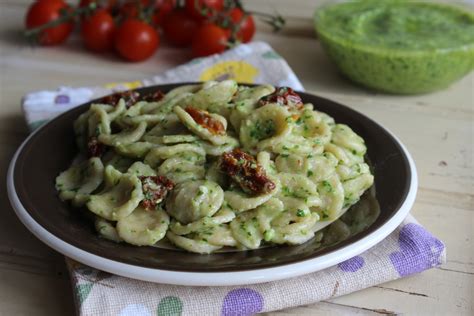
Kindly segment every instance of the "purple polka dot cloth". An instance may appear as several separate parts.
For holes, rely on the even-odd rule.
[[[327,269],[294,278],[266,283],[243,286],[208,287],[192,287],[157,284],[135,280],[113,275],[86,266],[66,258],[75,290],[75,299],[79,315],[157,315],[162,316],[177,315],[200,315],[245,316],[314,303],[346,294],[423,271],[440,265],[446,261],[444,244],[428,232],[409,215],[397,229],[380,243],[363,253]]]
[[[66,258],[71,277],[78,315],[112,315],[129,316],[155,315],[162,316],[201,315],[244,316],[314,303],[352,292],[429,269],[445,262],[445,249],[443,243],[418,224],[412,217],[408,217],[398,228],[380,243],[363,253],[330,268],[303,276],[285,280],[245,286],[211,287],[189,287],[158,284],[134,280],[109,274],[83,265],[70,259]],[[60,113],[86,102],[117,90],[129,89],[155,84],[223,78],[233,78],[240,81],[272,84],[278,86],[289,86],[297,90],[303,90],[301,83],[283,58],[264,42],[254,42],[246,45],[240,45],[222,54],[191,61],[152,78],[134,82],[109,84],[103,87],[84,87],[80,88],[62,87],[54,91],[40,91],[30,93],[23,98],[22,105],[26,120],[32,130]]]

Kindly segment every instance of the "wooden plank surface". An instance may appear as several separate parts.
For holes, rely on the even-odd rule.
[[[274,1],[247,1],[249,7],[269,12],[275,8],[284,15],[290,16],[287,29],[280,34],[274,34],[261,24],[256,39],[267,41],[285,58],[301,80],[308,91],[342,102],[362,112],[387,127],[401,139],[411,152],[417,165],[420,181],[419,193],[412,212],[423,225],[447,244],[448,262],[443,266],[418,275],[384,284],[325,302],[271,313],[275,315],[377,315],[390,313],[416,315],[473,315],[474,279],[474,183],[473,162],[474,74],[470,75],[446,90],[422,96],[398,96],[378,94],[353,85],[340,77],[325,56],[314,36],[311,19],[312,10],[323,1],[302,0],[291,2],[280,0]],[[6,169],[15,150],[28,133],[21,115],[20,99],[27,91],[56,88],[61,85],[90,86],[113,82],[131,81],[148,77],[188,60],[190,56],[178,50],[163,46],[154,58],[139,64],[126,64],[112,56],[100,56],[84,53],[78,38],[73,38],[64,47],[31,49],[18,35],[22,27],[24,11],[29,1],[10,1],[0,0],[0,179],[5,179]],[[62,257],[34,238],[16,218],[7,200],[4,180],[0,184],[0,209],[2,216],[0,223],[0,315],[67,315],[73,313],[72,293]]]

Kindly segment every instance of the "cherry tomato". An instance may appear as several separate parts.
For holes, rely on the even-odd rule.
[[[212,16],[212,11],[216,11],[219,12],[223,10],[224,6],[224,0],[186,0],[185,7],[187,13],[191,16],[199,21],[203,21],[208,17]]]
[[[96,2],[97,6],[98,7],[103,8],[109,11],[111,11],[117,3],[117,0],[108,0],[104,2],[105,1],[97,0],[81,0],[79,4],[80,9],[81,8],[89,6],[92,2]]]
[[[138,18],[140,10],[153,6],[154,8],[154,12],[152,18],[154,25],[161,25],[165,17],[175,8],[176,4],[176,0],[128,0],[120,6],[119,11],[119,15],[123,18]]]
[[[125,2],[120,6],[118,14],[119,14],[119,16],[125,19],[130,19],[137,18],[138,16],[138,4],[135,2]]]
[[[162,25],[165,19],[173,10],[176,6],[176,0],[156,0],[156,8],[153,17],[153,21],[155,25]]]
[[[236,39],[237,39],[245,43],[250,42],[253,37],[255,33],[255,25],[254,20],[252,15],[246,15],[244,18],[244,12],[239,8],[233,8],[229,14],[231,19],[233,23],[240,26],[240,28],[236,35]]]
[[[83,41],[86,48],[92,51],[99,52],[103,52],[109,50],[113,47],[113,39],[115,28],[115,24],[112,16],[107,10],[103,9],[98,9],[92,16],[84,18],[81,24],[81,36]]]
[[[150,0],[126,0],[121,2],[122,3],[121,5],[118,9],[118,15],[123,19],[132,19],[139,18],[139,14],[141,10],[142,11],[150,5]],[[156,1],[154,0],[151,2],[153,3]]]
[[[36,2],[42,2],[40,1],[51,2],[56,2],[65,3],[65,0],[36,0]]]
[[[27,29],[35,28],[59,18],[63,10],[69,10],[70,8],[67,4],[60,0],[48,1],[44,0],[35,2],[29,7],[26,17],[25,25]],[[59,44],[65,41],[73,29],[73,22],[65,22],[53,27],[48,28],[40,32],[38,40],[40,45],[54,45]]]
[[[134,19],[128,19],[123,22],[116,31],[114,37],[114,44],[115,48],[122,57],[130,61],[141,61],[150,57],[157,49],[159,45],[159,36],[156,30],[148,24],[142,21]]]
[[[176,46],[183,47],[190,45],[193,39],[194,34],[198,27],[198,23],[183,10],[175,10],[168,15],[165,20],[163,24],[163,28],[164,34],[167,40],[172,44]]]
[[[222,52],[226,49],[226,45],[228,38],[226,31],[220,27],[214,24],[203,24],[198,30],[194,36],[192,44],[192,52],[195,57],[200,57]]]

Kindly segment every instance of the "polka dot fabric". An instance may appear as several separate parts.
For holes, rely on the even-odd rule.
[[[67,261],[76,293],[75,297],[79,315],[146,315],[169,316],[193,315],[247,316],[264,312],[313,303],[352,292],[422,271],[441,264],[445,261],[445,246],[409,216],[400,227],[379,244],[365,252],[328,269],[296,278],[242,287],[189,287],[157,284],[124,278],[95,270],[68,259]]]
[[[247,288],[240,288],[231,291],[225,296],[222,309],[221,316],[248,316],[253,315],[263,310],[264,300],[261,294],[254,290]]]

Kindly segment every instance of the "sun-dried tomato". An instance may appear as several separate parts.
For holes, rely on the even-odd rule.
[[[275,183],[270,180],[266,174],[264,169],[259,165],[254,157],[238,148],[237,148],[232,151],[222,154],[219,164],[220,170],[230,176],[242,189],[244,191],[251,194],[262,194],[267,193],[275,189]]]
[[[259,106],[263,106],[270,103],[276,103],[282,106],[286,106],[290,108],[303,109],[303,103],[301,97],[292,89],[288,87],[280,87],[275,90],[275,92],[269,95],[262,97],[259,101]]]
[[[88,142],[87,145],[87,153],[89,157],[101,157],[103,154],[105,150],[105,145],[99,142],[97,138],[98,137],[91,137]]]
[[[161,90],[157,90],[157,91],[148,94],[142,97],[141,100],[148,102],[157,102],[161,100],[162,100],[165,95]]]
[[[161,203],[170,191],[174,188],[175,184],[171,180],[164,176],[140,176],[139,178],[142,183],[142,189],[144,194],[144,198],[141,203],[143,208],[147,210],[155,210],[156,206]]]
[[[215,135],[221,135],[225,134],[225,128],[222,122],[212,117],[207,111],[188,106],[185,110],[193,119],[196,123],[205,128]]]
[[[127,108],[131,107],[133,105],[139,101],[140,95],[138,92],[129,90],[128,91],[118,92],[104,97],[98,102],[105,104],[116,106],[120,99],[124,99],[126,107]]]

